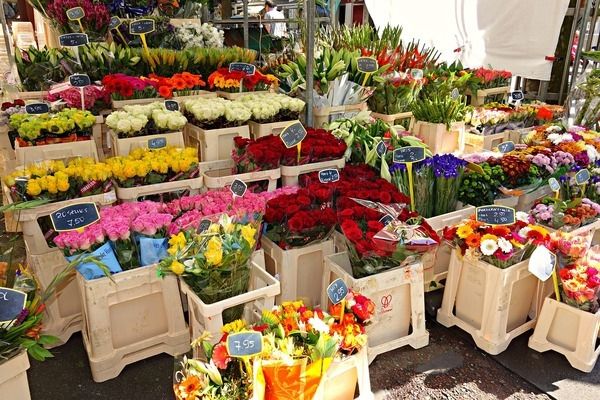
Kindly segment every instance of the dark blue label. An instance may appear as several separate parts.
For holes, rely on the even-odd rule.
[[[383,141],[379,141],[376,147],[377,156],[382,157],[386,154],[387,150],[387,146],[385,142]]]
[[[80,203],[78,204],[70,205],[55,211],[50,215],[55,231],[69,231],[83,228],[99,220],[100,218],[97,207],[94,203]]]
[[[227,340],[227,347],[229,355],[233,357],[248,357],[262,353],[262,336],[260,332],[251,331],[253,332],[241,332],[228,335]]]
[[[409,146],[395,149],[393,155],[393,162],[398,163],[409,163],[423,161],[425,158],[425,148],[417,146]]]
[[[88,75],[84,74],[75,74],[70,76],[69,77],[69,81],[72,87],[83,87],[91,85],[91,81]]]
[[[511,96],[512,101],[519,101],[524,99],[524,95],[522,91],[514,91],[510,93],[510,98]]]
[[[481,206],[476,209],[476,220],[483,223],[491,225],[510,225],[515,223],[515,211],[513,208],[497,205],[489,205],[487,206]]]
[[[342,279],[338,278],[329,285],[327,289],[327,293],[329,298],[333,304],[337,304],[344,300],[348,293],[348,288],[346,284]]]
[[[230,187],[230,191],[236,196],[241,197],[243,197],[247,189],[247,187],[246,183],[238,179],[235,179],[232,183]]]
[[[502,153],[508,153],[514,150],[515,149],[515,145],[513,141],[505,141],[507,142],[500,143],[498,146],[498,151]]]
[[[590,178],[590,174],[589,170],[585,169],[581,169],[583,170],[578,171],[575,176],[576,182],[578,185],[582,185],[588,182]]]
[[[148,141],[148,148],[151,149],[158,149],[166,147],[167,143],[167,139],[164,137],[158,137],[160,138],[156,138],[150,139]]]
[[[0,323],[13,321],[22,311],[25,307],[27,295],[23,292],[17,290],[1,287],[0,288]]]
[[[117,16],[112,16],[109,23],[109,29],[115,29],[119,27],[122,23],[121,19]]]
[[[49,105],[45,103],[33,103],[31,104],[27,104],[25,108],[26,109],[26,113],[31,114],[41,114],[48,113],[49,111]]]
[[[326,183],[335,182],[339,181],[340,177],[339,172],[337,169],[331,168],[332,169],[327,169],[319,171],[319,181],[322,183]]]
[[[256,70],[256,67],[252,64],[239,62],[229,63],[229,72],[236,71],[238,71],[246,73],[246,75],[254,75]]]
[[[70,34],[59,35],[59,42],[62,47],[75,47],[85,45],[89,43],[87,34],[81,33],[68,33]]]
[[[164,105],[165,103],[165,108],[170,111],[179,111],[179,104],[177,101],[173,100],[165,100]]]
[[[288,126],[281,132],[280,137],[283,142],[287,148],[291,148],[301,143],[306,136],[307,132],[301,122],[297,122]]]
[[[371,57],[361,57],[357,58],[357,68],[359,72],[366,73],[372,73],[378,70],[378,64],[376,59]]]
[[[152,33],[155,29],[155,21],[151,19],[141,19],[136,21],[131,22],[129,28],[130,34],[138,35]]]
[[[78,20],[84,17],[85,13],[82,7],[73,7],[75,8],[68,9],[66,12],[68,19],[73,21]]]
[[[197,230],[197,233],[202,233],[206,231],[211,225],[212,224],[210,220],[204,219],[200,221],[200,223]]]

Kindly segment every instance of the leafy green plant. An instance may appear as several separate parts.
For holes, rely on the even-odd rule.
[[[418,121],[421,121],[433,123],[440,123],[444,124],[449,128],[452,123],[457,121],[461,121],[464,119],[467,109],[463,96],[458,96],[455,100],[450,96],[437,96],[437,95],[430,98],[421,98],[416,100],[412,105],[412,110],[414,118]]]

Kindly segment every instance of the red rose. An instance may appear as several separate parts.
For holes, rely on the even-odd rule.
[[[369,230],[374,232],[378,232],[382,230],[384,226],[383,223],[382,223],[378,221],[368,221],[367,224]]]
[[[392,200],[392,196],[390,194],[390,193],[384,191],[379,193],[379,200],[383,203],[389,204]]]

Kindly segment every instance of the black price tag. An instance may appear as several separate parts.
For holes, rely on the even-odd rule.
[[[197,230],[197,233],[202,233],[209,229],[212,223],[211,221],[207,219],[203,219],[200,223]]]
[[[238,71],[243,72],[250,76],[254,75],[256,71],[256,67],[252,64],[240,62],[234,62],[229,64],[229,72]]]
[[[577,184],[580,185],[586,184],[589,181],[590,177],[590,173],[588,169],[582,169],[576,173],[575,178]]]
[[[378,70],[379,67],[376,59],[372,57],[361,57],[357,58],[357,68],[359,72],[366,73],[372,73]]]
[[[167,139],[164,137],[161,137],[157,138],[149,139],[147,144],[149,149],[158,149],[163,148],[167,146]]]
[[[328,169],[320,170],[318,175],[319,177],[319,181],[322,183],[330,183],[339,181],[340,177],[339,171],[334,168],[330,168],[332,169]]]
[[[561,187],[560,184],[556,178],[551,177],[550,179],[549,177],[548,183],[552,191],[555,192],[559,191]]]
[[[307,132],[301,122],[296,122],[283,129],[283,130],[280,134],[281,139],[287,148],[291,148],[297,145],[302,142],[306,136]]]
[[[10,326],[12,321],[16,319],[23,310],[26,304],[27,294],[23,292],[9,288],[0,287],[0,327],[6,328],[6,327]]]
[[[234,196],[243,197],[247,189],[247,187],[246,183],[238,179],[235,179],[232,183],[230,187],[230,191],[232,192]]]
[[[491,225],[511,225],[516,222],[515,215],[515,211],[513,208],[504,206],[496,205],[490,205],[486,206],[476,207],[476,220],[483,223]]]
[[[334,305],[339,303],[344,300],[348,293],[348,288],[346,284],[342,279],[338,278],[329,285],[327,289],[327,293],[329,298]]]
[[[230,356],[237,358],[253,356],[262,353],[262,336],[260,332],[252,331],[250,332],[242,332],[229,334],[227,338],[227,349]]]
[[[75,21],[81,19],[85,16],[85,13],[82,7],[75,7],[67,10],[66,13],[67,16],[70,21]]]
[[[87,34],[83,33],[68,33],[70,34],[59,35],[59,42],[62,47],[75,47],[85,45],[89,43]]]
[[[130,23],[129,28],[130,34],[137,35],[147,34],[155,31],[155,21],[152,19],[139,19]]]
[[[109,29],[112,30],[117,28],[122,24],[122,20],[117,16],[112,16],[109,23]]]
[[[31,114],[41,114],[48,113],[50,110],[49,105],[46,103],[33,103],[31,104],[27,104],[25,107],[26,113]]]
[[[387,214],[380,218],[379,222],[386,226],[394,220],[394,217],[389,214]]]
[[[518,90],[519,91],[514,91],[510,93],[510,98],[512,102],[522,101],[524,99],[524,95],[522,91]]]
[[[99,220],[100,218],[96,204],[92,203],[80,203],[78,204],[70,205],[53,212],[50,216],[55,231],[59,232],[76,230],[84,228]]]
[[[69,76],[69,81],[72,87],[84,87],[89,86],[91,85],[91,81],[88,75],[84,74],[74,74]]]
[[[513,141],[505,141],[507,142],[500,143],[497,147],[499,152],[504,153],[508,153],[514,150],[515,149],[515,145]]]
[[[381,157],[385,156],[385,155],[387,151],[387,146],[386,144],[383,140],[377,143],[376,150],[378,156]]]
[[[409,163],[423,161],[425,158],[425,148],[417,146],[409,146],[395,149],[393,153],[393,163]]]
[[[179,104],[177,101],[173,100],[165,100],[164,104],[166,109],[170,111],[179,111]]]

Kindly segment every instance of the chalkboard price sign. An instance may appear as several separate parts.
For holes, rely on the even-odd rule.
[[[256,71],[256,67],[252,64],[240,62],[234,62],[229,64],[229,72],[238,71],[246,73],[246,75],[252,76],[254,75]]]
[[[0,327],[6,328],[10,327],[12,321],[20,315],[26,304],[27,294],[20,291],[4,287],[0,287]]]
[[[78,204],[70,205],[53,212],[50,216],[55,231],[59,232],[76,230],[84,228],[99,220],[100,218],[96,204],[92,203],[80,203]]]
[[[366,73],[372,73],[378,70],[379,67],[376,59],[372,57],[361,57],[357,58],[357,68],[359,72]]]
[[[164,137],[158,137],[160,138],[156,138],[150,139],[148,141],[148,148],[151,149],[158,149],[166,147],[167,143],[167,139]]]
[[[117,28],[122,24],[122,20],[117,16],[112,16],[109,23],[109,29],[112,30]]]
[[[590,177],[590,173],[588,169],[582,169],[576,173],[575,178],[577,184],[580,185],[586,184],[589,181]]]
[[[66,11],[66,14],[69,20],[74,21],[81,19],[85,16],[85,13],[82,7],[73,7],[75,8],[71,8]]]
[[[393,218],[390,214],[387,214],[380,218],[379,222],[380,222],[385,226],[386,226],[394,220],[394,216]]]
[[[49,111],[49,105],[45,103],[33,103],[31,104],[27,104],[25,108],[26,109],[26,113],[31,114],[41,114],[48,113]]]
[[[339,181],[340,177],[339,171],[336,169],[332,168],[330,169],[326,169],[319,171],[319,181],[322,183],[328,183],[335,182]]]
[[[68,33],[70,34],[59,35],[59,42],[62,47],[73,47],[82,46],[88,44],[89,42],[87,34],[83,33]]]
[[[521,101],[524,99],[524,95],[522,91],[518,90],[519,91],[514,91],[510,93],[510,100],[513,102]]]
[[[498,151],[502,153],[508,153],[514,150],[515,149],[515,145],[513,141],[505,141],[507,142],[500,143],[498,146]]]
[[[245,357],[250,357],[262,353],[262,336],[260,332],[252,331],[250,332],[241,332],[228,335],[227,340],[227,349],[230,356],[238,358]]]
[[[207,219],[202,219],[197,230],[197,233],[202,233],[206,231],[211,225],[211,221]]]
[[[329,298],[334,305],[339,303],[346,298],[348,292],[348,288],[346,284],[342,279],[338,278],[329,285],[327,289],[327,293]]]
[[[165,103],[165,108],[170,111],[179,111],[179,104],[177,101],[173,100],[165,100],[164,105]]]
[[[411,69],[410,72],[411,77],[416,80],[424,79],[423,78],[423,70],[421,69]]]
[[[72,87],[84,87],[89,86],[91,85],[91,81],[88,75],[84,74],[74,74],[69,76],[69,81]]]
[[[550,179],[549,177],[548,183],[552,191],[555,192],[559,191],[561,187],[560,184],[556,178],[551,177]]]
[[[384,141],[381,141],[377,143],[376,150],[378,157],[384,157],[387,151],[387,147]]]
[[[137,35],[147,34],[155,31],[155,21],[151,19],[140,19],[135,21],[131,22],[129,28],[130,34]]]
[[[234,196],[243,197],[247,189],[247,184],[239,179],[235,179],[232,183],[230,187],[230,191],[232,192]]]
[[[425,158],[425,148],[417,146],[409,146],[395,149],[393,155],[393,163],[409,163],[423,161]]]
[[[283,129],[280,135],[281,139],[287,148],[291,148],[297,145],[302,142],[306,136],[307,132],[301,122],[296,122]]]
[[[476,212],[476,220],[483,223],[491,225],[510,225],[515,223],[515,210],[509,207],[497,205],[489,205],[485,206],[477,207]]]

